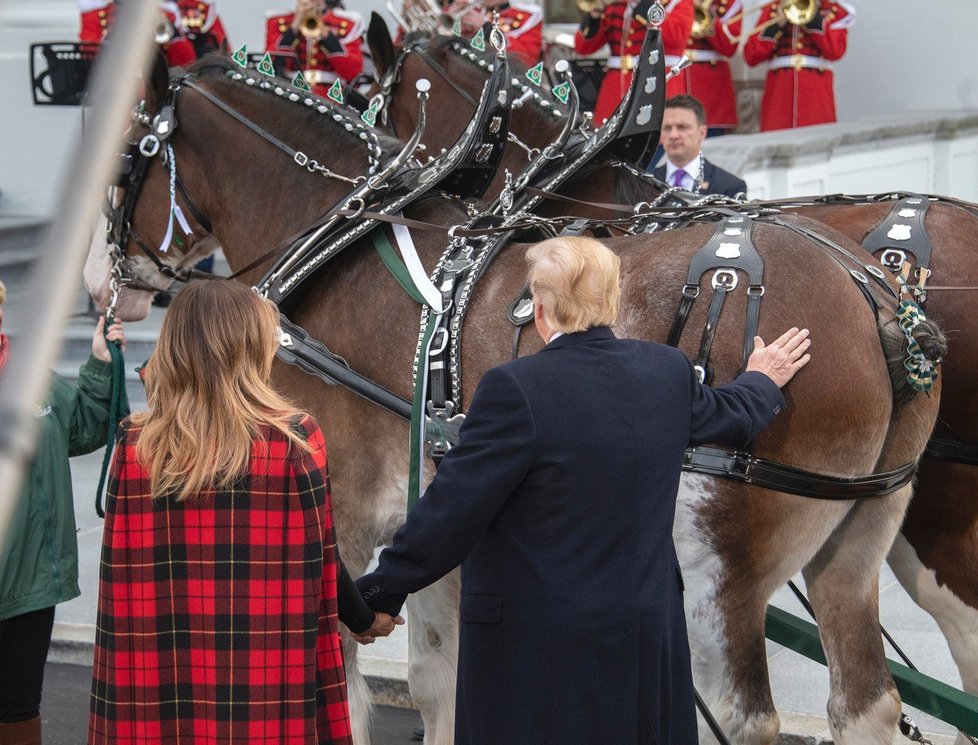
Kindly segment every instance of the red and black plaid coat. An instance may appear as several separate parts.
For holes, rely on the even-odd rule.
[[[324,438],[314,419],[306,415],[295,423],[314,449],[308,455],[289,448],[286,438],[267,427],[254,442],[249,473],[227,492],[205,494],[182,502],[151,497],[147,472],[134,457],[139,430],[126,420],[120,427],[109,486],[103,544],[88,745],[229,745],[300,745],[351,744],[351,735],[336,604],[337,563]]]

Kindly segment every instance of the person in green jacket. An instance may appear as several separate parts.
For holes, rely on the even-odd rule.
[[[106,444],[111,389],[110,356],[103,331],[104,319],[100,319],[93,338],[91,358],[80,368],[77,389],[54,373],[47,398],[35,411],[38,422],[37,448],[26,475],[6,543],[0,550],[0,745],[39,745],[41,741],[40,705],[44,668],[53,626],[55,605],[78,596],[78,556],[69,457],[93,452]],[[3,334],[3,305],[7,290],[0,281],[0,376],[8,355],[10,342]],[[122,324],[112,324],[106,337],[123,345],[125,339]]]

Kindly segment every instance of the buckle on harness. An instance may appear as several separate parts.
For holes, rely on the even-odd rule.
[[[454,401],[446,400],[443,404],[439,405],[432,401],[427,402],[426,408],[427,412],[425,428],[425,449],[428,457],[437,462],[441,460],[451,448],[458,444],[460,427],[464,421],[464,414],[454,414],[455,408]]]
[[[711,281],[712,286],[715,290],[722,289],[728,291],[734,290],[738,284],[738,276],[735,270],[722,268],[716,270]]]

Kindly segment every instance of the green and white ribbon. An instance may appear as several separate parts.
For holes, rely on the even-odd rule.
[[[917,303],[909,300],[902,300],[896,314],[897,321],[907,340],[907,356],[904,362],[904,366],[908,372],[907,380],[914,390],[922,392],[930,391],[937,376],[937,366],[941,360],[934,361],[927,358],[914,338],[913,333],[916,327],[926,319],[924,312]]]

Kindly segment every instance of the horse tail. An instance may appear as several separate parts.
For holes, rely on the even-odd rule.
[[[917,391],[910,383],[908,376],[908,370],[905,364],[908,358],[908,348],[909,340],[899,325],[895,316],[891,318],[880,326],[880,336],[893,391],[894,401],[898,404],[903,404],[910,400]],[[928,319],[920,321],[912,330],[911,335],[925,358],[935,364],[939,363],[947,353],[947,340],[944,334],[934,322]]]

